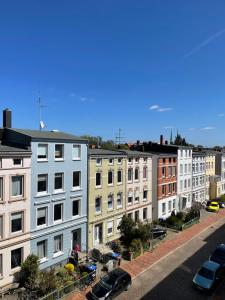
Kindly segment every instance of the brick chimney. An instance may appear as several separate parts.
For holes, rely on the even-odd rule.
[[[6,108],[7,109],[3,110],[3,127],[6,128],[11,128],[12,126],[12,111],[10,109]]]

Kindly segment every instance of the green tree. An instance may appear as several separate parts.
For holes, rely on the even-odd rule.
[[[134,236],[135,232],[136,223],[133,220],[133,219],[127,216],[123,216],[123,217],[120,224],[120,229],[121,235],[123,239],[125,244],[128,245],[130,244]]]

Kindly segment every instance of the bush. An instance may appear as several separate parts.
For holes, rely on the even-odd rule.
[[[37,282],[39,271],[39,259],[37,255],[31,254],[26,259],[21,265],[21,269],[17,276],[17,281],[19,282],[19,286],[21,287],[25,287],[27,289],[31,291],[35,290],[37,286]]]
[[[143,249],[142,246],[141,240],[139,239],[136,239],[132,240],[130,247],[130,251],[133,252],[133,257],[135,258],[140,255]]]
[[[49,271],[41,271],[39,274],[38,283],[38,293],[41,297],[42,296],[46,295],[50,293],[56,289],[58,284],[57,276],[55,275],[55,271],[56,270],[52,269]]]
[[[177,218],[181,220],[185,219],[184,218],[184,213],[182,212],[178,212],[176,215]]]
[[[198,218],[196,217],[200,217],[200,213],[199,209],[194,208],[192,207],[190,211],[186,214],[184,222],[187,223],[187,222],[192,220],[193,219]]]
[[[111,249],[116,253],[121,253],[121,246],[119,242],[120,241],[116,241],[112,244]]]
[[[131,217],[124,216],[123,217],[120,224],[120,229],[121,235],[123,239],[124,244],[126,245],[130,245],[131,242],[134,237],[135,233],[135,230],[136,224]]]

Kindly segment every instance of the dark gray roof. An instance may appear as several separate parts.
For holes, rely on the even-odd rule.
[[[57,131],[48,131],[42,130],[44,131],[37,130],[19,129],[11,128],[13,129],[8,129],[27,136],[33,139],[41,139],[52,140],[62,140],[77,141],[81,141],[88,142],[87,139],[81,138],[77,136],[63,132]]]
[[[91,156],[115,156],[113,157],[118,156],[124,157],[127,155],[119,151],[111,150],[101,149],[97,148],[99,149],[88,149],[88,155]]]
[[[153,154],[146,152],[137,151],[133,150],[135,151],[129,150],[123,150],[119,151],[125,154],[129,157],[149,157],[153,156]]]
[[[193,151],[192,154],[193,157],[200,156],[206,156],[206,153],[201,151]]]
[[[30,148],[22,148],[14,147],[6,145],[2,145],[0,142],[0,155],[1,155],[5,154],[3,155],[18,154],[16,153],[21,154],[27,154],[31,155],[31,151]]]
[[[177,157],[178,156],[177,153],[171,153],[157,152],[152,151],[150,152],[145,152],[148,153],[148,154],[153,156],[164,157]]]

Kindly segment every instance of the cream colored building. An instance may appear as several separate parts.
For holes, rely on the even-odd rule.
[[[88,191],[88,248],[90,249],[95,247],[99,248],[103,245],[112,240],[114,240],[120,237],[119,225],[125,212],[126,192],[126,155],[118,151],[114,151],[101,149],[89,149],[88,162],[88,180],[89,184]]]
[[[30,176],[31,156],[31,152],[23,149],[0,145],[0,289],[3,287],[12,283],[14,279],[14,274],[20,270],[20,265],[30,253]]]
[[[205,162],[206,166],[205,170],[206,174],[206,190],[205,194],[206,200],[209,200],[215,198],[216,192],[217,189],[219,189],[219,187],[218,178],[215,178],[215,168],[216,162],[215,164],[216,155],[215,151],[206,151],[205,154]],[[215,184],[218,187],[216,188]]]

